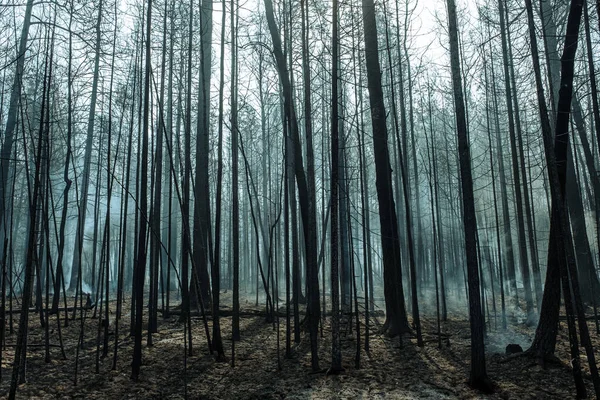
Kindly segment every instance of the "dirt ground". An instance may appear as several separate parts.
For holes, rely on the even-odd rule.
[[[500,330],[500,318],[489,328],[486,342],[488,373],[498,389],[490,396],[472,390],[466,383],[469,367],[469,326],[465,311],[451,310],[448,321],[442,324],[443,344],[438,349],[436,312],[424,306],[422,319],[425,347],[417,347],[415,338],[391,339],[380,334],[379,329],[384,319],[380,311],[371,326],[370,353],[361,352],[360,369],[355,366],[356,343],[355,331],[349,332],[347,323],[343,325],[345,332],[342,338],[344,374],[329,377],[325,372],[330,363],[331,333],[327,318],[320,341],[320,365],[325,371],[311,374],[309,340],[303,332],[300,344],[293,343],[292,359],[284,359],[285,339],[285,318],[280,318],[280,362],[277,361],[277,330],[261,316],[244,316],[241,320],[241,341],[235,343],[235,368],[231,367],[231,317],[221,319],[225,349],[229,361],[217,362],[208,352],[202,320],[195,317],[192,322],[193,356],[184,358],[184,325],[174,316],[166,320],[160,318],[158,333],[153,335],[154,346],[143,348],[143,365],[139,382],[130,380],[133,340],[128,336],[130,315],[125,311],[120,326],[117,369],[112,371],[114,344],[114,321],[110,320],[110,355],[99,362],[100,373],[96,373],[96,338],[99,322],[88,317],[85,321],[84,348],[79,352],[78,369],[78,384],[74,385],[77,343],[81,321],[73,320],[62,332],[67,359],[62,359],[60,347],[51,347],[51,362],[45,363],[44,336],[38,314],[30,313],[29,350],[27,360],[27,382],[18,387],[18,398],[152,399],[167,398],[172,399],[185,398],[185,386],[189,399],[358,399],[365,398],[422,399],[563,399],[574,398],[574,384],[568,360],[568,342],[566,328],[561,329],[557,354],[563,362],[543,369],[533,360],[525,357],[507,358],[504,354],[505,345],[515,342],[527,349],[535,328],[518,325],[506,331]],[[8,334],[2,360],[2,380],[0,384],[0,396],[5,397],[8,391],[16,338],[18,314],[15,318],[15,333]],[[49,324],[51,345],[58,345],[57,322],[53,316]],[[242,301],[242,309],[250,312],[263,310],[254,306],[253,300]],[[594,325],[589,324],[597,350],[599,341]],[[592,383],[585,373],[589,396],[593,397]],[[223,303],[228,304],[229,293],[223,293]],[[364,344],[364,326],[361,326],[361,335]]]

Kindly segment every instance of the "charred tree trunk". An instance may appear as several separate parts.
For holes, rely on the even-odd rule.
[[[455,0],[447,0],[448,12],[448,28],[450,39],[450,55],[454,100],[456,111],[456,125],[457,129],[464,218],[465,245],[467,260],[470,323],[471,329],[471,369],[469,382],[472,387],[491,392],[491,387],[486,370],[484,340],[484,325],[480,295],[477,249],[477,225],[474,200],[470,150],[467,128],[465,108],[464,104],[458,41],[458,29]]]
[[[313,370],[319,370],[318,363],[318,350],[317,345],[318,325],[320,317],[320,305],[316,248],[316,231],[310,228],[316,226],[315,205],[315,199],[309,191],[304,167],[297,118],[292,93],[292,89],[281,44],[281,40],[274,16],[272,0],[264,0],[268,25],[273,44],[278,73],[282,88],[284,100],[284,110],[290,129],[290,135],[293,145],[294,166],[303,225],[304,241],[306,255],[308,286],[309,290],[307,302],[308,323],[311,345],[311,362]]]
[[[85,145],[84,164],[82,176],[80,206],[77,223],[76,238],[76,243],[74,248],[70,282],[69,285],[70,290],[75,290],[77,282],[78,276],[81,272],[81,254],[83,250],[83,245],[87,208],[91,159],[92,148],[94,137],[94,123],[96,115],[96,105],[98,89],[100,56],[101,50],[101,27],[103,12],[103,0],[100,0],[96,25],[96,36],[94,66],[94,72],[88,119],[87,133]]]
[[[401,259],[400,242],[398,232],[398,221],[394,199],[392,181],[392,173],[389,156],[386,117],[381,78],[381,71],[378,53],[377,29],[374,0],[362,0],[363,12],[363,24],[365,44],[365,53],[373,135],[374,154],[376,170],[376,184],[379,203],[379,211],[383,257],[384,291],[386,302],[386,319],[385,326],[387,333],[391,336],[396,336],[411,331],[407,318],[405,304],[400,263]]]
[[[134,349],[132,363],[132,378],[137,381],[140,372],[142,361],[142,330],[143,312],[144,284],[146,272],[146,240],[148,224],[146,217],[148,206],[147,192],[148,170],[148,165],[146,161],[148,157],[149,116],[151,63],[151,34],[152,0],[148,0],[147,9],[146,30],[145,67],[142,134],[141,152],[140,155],[142,160],[140,170],[141,187],[138,202],[141,215],[139,223],[139,229],[137,255],[135,266],[135,294],[136,298],[135,311]]]

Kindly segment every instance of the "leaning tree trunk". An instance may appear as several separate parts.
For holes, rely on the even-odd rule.
[[[43,185],[41,178],[42,160],[42,150],[44,146],[44,113],[50,110],[45,110],[47,91],[50,86],[47,72],[48,66],[48,55],[46,54],[44,74],[44,81],[40,114],[40,128],[38,133],[36,154],[35,159],[35,169],[33,177],[33,191],[29,203],[29,216],[30,220],[29,225],[27,243],[27,250],[24,268],[24,279],[22,291],[21,312],[11,380],[9,392],[9,399],[15,399],[18,384],[25,382],[25,365],[27,352],[27,348],[29,313],[32,292],[34,269],[40,262],[37,256],[37,251],[38,233],[36,228],[38,223],[37,218],[40,216],[38,212],[38,205],[41,201],[41,193]],[[28,173],[29,164],[26,161],[26,173]],[[23,146],[27,146],[26,141]]]
[[[574,67],[583,6],[580,1],[572,0],[569,12],[564,49],[561,59],[561,81],[558,101],[555,138],[552,144],[552,131],[548,115],[541,75],[531,0],[526,0],[530,36],[539,110],[552,197],[552,218],[550,250],[555,247],[557,263],[549,263],[547,274],[559,275],[562,282],[563,294],[569,319],[569,329],[575,377],[579,395],[585,395],[585,389],[577,373],[579,366],[577,343],[571,313],[571,298],[575,303],[582,344],[585,346],[596,394],[600,397],[600,381],[580,296],[574,249],[568,219],[565,200],[569,150],[569,124],[573,91]],[[556,339],[555,327],[558,319],[559,305],[544,310],[544,302],[554,305],[547,297],[559,293],[559,278],[555,277],[553,281],[547,282],[541,316],[532,350],[540,354],[540,348],[535,346],[545,324],[549,324],[554,333],[548,339],[554,347]]]
[[[278,73],[282,88],[284,100],[284,109],[290,129],[290,135],[293,145],[294,166],[298,191],[298,195],[303,224],[304,242],[306,254],[308,286],[309,291],[308,296],[307,317],[311,343],[311,362],[313,370],[318,370],[318,360],[317,345],[318,325],[320,317],[320,306],[316,246],[317,242],[316,231],[311,228],[311,220],[314,227],[316,225],[315,208],[315,198],[309,191],[303,161],[302,151],[299,134],[299,128],[293,98],[293,90],[286,67],[286,63],[282,48],[281,40],[274,16],[272,0],[264,0],[268,25],[271,35]]]
[[[16,66],[8,110],[6,126],[4,133],[4,140],[0,152],[0,226],[5,227],[5,212],[6,208],[9,170],[9,161],[11,157],[15,131],[17,123],[24,68],[27,48],[28,36],[30,26],[32,10],[34,1],[28,0],[26,6],[23,24],[15,66]],[[7,229],[1,229],[2,233]]]

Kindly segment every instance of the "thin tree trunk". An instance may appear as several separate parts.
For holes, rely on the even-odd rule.
[[[232,331],[232,353],[235,340],[240,340],[239,313],[240,306],[239,299],[239,269],[240,249],[239,244],[240,240],[239,236],[240,230],[238,178],[239,173],[238,160],[238,130],[237,87],[237,27],[236,23],[237,13],[237,1],[231,0],[231,33],[232,37],[231,50],[232,63],[231,68],[232,73],[231,82],[231,91],[232,95],[231,106],[231,141],[232,205],[231,216],[232,222],[233,258],[232,262],[233,266],[233,308]]]
[[[80,273],[81,265],[81,254],[83,250],[84,232],[85,231],[88,195],[92,148],[94,137],[94,123],[96,115],[96,106],[98,87],[101,46],[101,27],[103,12],[103,0],[100,0],[96,25],[96,34],[94,66],[94,73],[92,83],[92,90],[90,100],[90,107],[88,117],[88,122],[85,146],[84,161],[84,165],[82,175],[80,207],[77,223],[76,236],[76,244],[74,248],[69,289],[72,290],[76,289],[77,280]]]
[[[12,153],[15,131],[17,127],[19,107],[22,87],[23,75],[25,61],[28,44],[29,30],[31,22],[31,17],[34,1],[28,0],[26,4],[24,18],[15,66],[15,72],[13,82],[11,89],[10,102],[8,108],[6,126],[3,134],[4,138],[0,152],[0,224],[4,232],[6,225],[5,211],[7,210],[6,202],[9,197],[8,193],[9,175],[9,162]]]
[[[217,152],[217,169],[216,204],[214,256],[214,261],[211,270],[212,285],[213,335],[213,350],[217,352],[217,359],[224,359],[224,350],[221,335],[219,311],[220,301],[220,271],[221,249],[221,221],[222,199],[223,161],[223,112],[224,70],[225,37],[226,13],[222,12],[220,72],[219,101],[218,131]],[[226,8],[226,0],[222,1],[223,10]]]
[[[32,290],[34,269],[39,263],[36,250],[37,244],[37,232],[36,232],[38,213],[38,206],[40,199],[42,187],[41,177],[43,140],[43,126],[45,109],[45,101],[48,90],[50,86],[47,80],[48,76],[47,72],[48,68],[48,55],[46,52],[46,59],[44,73],[44,81],[42,97],[42,104],[40,112],[40,128],[38,133],[36,155],[34,160],[36,160],[33,178],[33,191],[29,203],[29,216],[30,220],[29,225],[27,243],[26,261],[24,267],[24,277],[21,306],[21,312],[11,380],[9,392],[9,399],[14,400],[16,395],[17,384],[25,382],[25,367],[27,351],[29,312]],[[26,161],[26,173],[29,174],[29,166]],[[27,145],[24,139],[25,152]],[[28,181],[28,189],[31,183]],[[27,159],[26,153],[24,158]]]
[[[141,187],[138,201],[141,217],[140,216],[137,256],[135,267],[135,294],[136,298],[134,348],[132,363],[132,377],[136,382],[138,379],[142,362],[142,330],[143,312],[144,284],[146,272],[146,239],[148,224],[146,217],[148,205],[147,193],[148,167],[146,161],[148,157],[149,115],[151,63],[151,34],[152,0],[148,0],[147,9],[146,29],[145,68],[144,90],[142,139],[140,156],[142,160],[141,167]]]
[[[339,94],[338,85],[338,57],[339,52],[338,31],[338,4],[337,0],[333,0],[332,13],[332,59],[331,66],[332,70],[331,103],[331,171],[330,175],[331,195],[331,277],[330,281],[331,285],[331,293],[332,315],[331,324],[332,328],[332,362],[328,374],[337,374],[342,371],[341,359],[340,325],[339,268],[340,263],[339,256],[339,242],[338,235],[340,224],[339,220],[340,214],[339,206],[340,202],[339,195],[339,177],[340,167],[339,158],[340,154],[339,143],[339,119],[338,98]]]

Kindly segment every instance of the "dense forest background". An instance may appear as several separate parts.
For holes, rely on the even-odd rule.
[[[594,351],[598,349],[600,285],[600,112],[596,73],[600,59],[600,2],[580,0],[344,0],[257,0],[141,1],[13,0],[0,2],[0,255],[1,269],[0,350],[0,393],[9,397],[106,396],[254,398],[392,396],[448,398],[477,396],[531,397],[600,396],[600,384]]]

